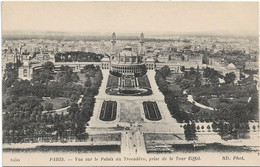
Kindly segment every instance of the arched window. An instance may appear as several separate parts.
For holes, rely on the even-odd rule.
[[[27,69],[24,69],[23,72],[23,76],[26,77],[27,77]]]

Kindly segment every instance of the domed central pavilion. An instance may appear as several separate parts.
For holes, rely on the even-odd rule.
[[[146,67],[144,62],[143,61],[143,57],[145,53],[144,44],[144,37],[143,33],[141,34],[140,39],[140,43],[141,45],[139,53],[133,51],[132,48],[133,47],[127,46],[120,52],[118,53],[117,54],[115,50],[116,36],[114,32],[112,35],[112,41],[111,39],[112,46],[110,58],[111,62],[111,73],[117,73],[121,75],[124,74],[130,75],[128,74],[133,74],[138,76],[143,75],[146,73]]]
[[[125,95],[138,96],[151,95],[152,93],[151,87],[147,75],[146,76],[147,70],[152,64],[145,63],[144,60],[145,51],[144,46],[144,36],[141,32],[140,41],[140,50],[137,52],[133,51],[132,47],[126,46],[122,51],[117,53],[115,49],[116,36],[113,32],[111,41],[112,45],[110,57],[110,74],[108,80],[107,86],[106,93],[110,95],[124,96]]]

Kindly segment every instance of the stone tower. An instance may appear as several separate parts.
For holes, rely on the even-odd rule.
[[[145,49],[144,45],[145,41],[144,40],[144,36],[143,31],[140,36],[140,53],[139,51],[140,54],[138,60],[140,62],[144,61],[143,60],[143,56],[145,55]]]
[[[145,34],[141,33],[140,38],[140,43],[141,45],[140,50],[140,54],[142,57],[145,53],[144,42],[145,44],[144,39],[144,35]]]
[[[111,50],[111,54],[110,57],[111,55],[110,59],[113,60],[116,53],[115,47],[116,41],[116,35],[114,31],[112,34],[112,39],[111,41],[112,45]]]
[[[30,60],[26,58],[24,61],[24,64],[19,68],[18,73],[18,77],[24,80],[31,80],[32,78],[33,69],[31,67],[29,61]]]

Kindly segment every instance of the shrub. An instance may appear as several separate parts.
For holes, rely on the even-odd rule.
[[[196,113],[200,111],[200,108],[198,107],[199,106],[193,105],[191,109],[192,111],[192,112]]]
[[[45,110],[49,111],[52,110],[53,106],[53,104],[51,103],[46,103],[45,106]]]

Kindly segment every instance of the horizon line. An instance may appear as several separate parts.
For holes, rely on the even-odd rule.
[[[3,30],[2,28],[2,35],[5,33],[59,33],[68,34],[72,33],[79,34],[89,34],[87,35],[95,34],[96,36],[99,35],[109,35],[111,32],[111,35],[114,31],[117,34],[123,35],[138,34],[138,35],[142,33],[150,35],[196,35],[230,35],[249,36],[257,36],[259,35],[259,31],[253,30],[220,30],[200,31],[189,31],[191,32],[183,31],[138,31],[133,31],[123,32],[118,30],[112,31],[96,31],[92,30],[86,31],[67,31],[47,30]],[[217,34],[220,33],[222,34]]]

